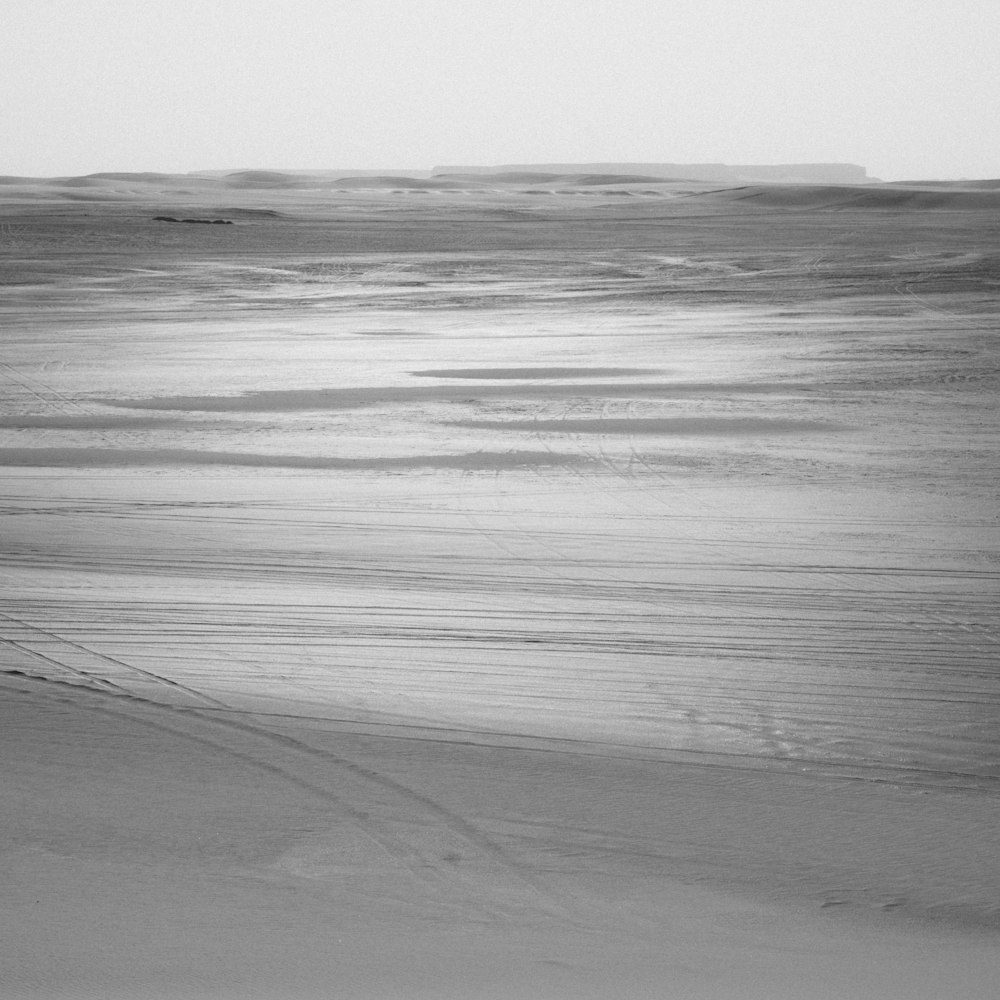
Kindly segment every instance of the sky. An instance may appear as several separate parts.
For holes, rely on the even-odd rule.
[[[106,171],[184,172],[205,169],[427,169],[439,165],[625,161],[757,163],[852,162],[885,179],[1000,178],[1000,0],[266,0],[2,0],[0,7],[0,175],[57,176]]]

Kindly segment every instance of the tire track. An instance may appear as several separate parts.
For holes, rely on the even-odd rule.
[[[28,657],[38,659],[50,667],[67,671],[71,675],[84,681],[86,687],[91,688],[97,687],[115,694],[128,695],[132,694],[128,690],[104,678],[99,677],[64,663],[48,655],[23,645],[17,641],[0,635],[0,642]],[[3,671],[9,673],[20,673],[16,670]]]
[[[121,711],[109,704],[97,705],[75,698],[72,703],[91,711],[126,718],[239,761],[271,775],[325,803],[349,819],[356,828],[440,902],[466,910],[470,907],[493,916],[514,918],[527,907],[577,926],[583,926],[572,912],[572,901],[564,894],[558,894],[469,821],[407,785],[349,757],[260,726],[220,716],[207,709],[164,705],[130,692],[89,689],[92,696],[124,700],[133,710]],[[349,797],[330,786],[344,787],[345,779],[359,793]],[[43,685],[52,681],[26,677],[29,682]],[[471,853],[474,867],[460,865]],[[224,738],[224,734],[236,735],[236,744]],[[145,717],[146,710],[156,715],[155,720]],[[170,722],[165,721],[164,713],[171,713]]]
[[[94,650],[78,642],[66,638],[54,632],[15,617],[6,612],[0,612],[0,617],[30,632],[36,633],[65,646],[94,657],[100,661],[138,675],[175,693],[182,693],[200,702],[219,708],[229,707],[226,703],[189,686],[109,655]]]
[[[823,579],[863,594],[884,596],[886,588],[866,588],[860,585],[857,572],[838,571],[816,568],[812,570],[818,579]],[[932,613],[930,618],[938,624],[976,635],[987,642],[1000,645],[1000,638],[978,629],[970,628],[967,624],[952,618]],[[641,454],[636,445],[634,434],[628,434],[628,441],[631,455],[630,460],[638,463],[649,473],[672,488],[678,488],[676,482],[651,465]],[[897,615],[886,614],[889,619],[910,625],[925,632],[932,630]],[[602,449],[602,459],[624,479],[629,479],[629,474],[617,468]],[[750,565],[749,561],[727,547],[726,552],[735,561]],[[657,503],[664,505],[659,491],[647,491]],[[703,508],[718,515],[722,512],[701,500]],[[627,416],[632,417],[634,403],[627,403]],[[878,574],[866,573],[869,578],[878,580]],[[987,653],[986,647],[978,647],[977,651]],[[721,544],[715,543],[716,550],[721,549]]]
[[[830,570],[821,566],[790,567],[786,566],[765,566],[719,541],[699,539],[697,545],[725,556],[725,562],[753,573],[769,570],[809,573],[816,580],[825,580],[832,584],[831,596],[840,596],[846,591],[859,597],[882,596],[884,605],[887,592],[885,583],[878,587],[864,586],[857,573]],[[634,434],[628,436],[629,457],[627,469],[623,471],[618,460],[609,455],[599,435],[594,449],[584,444],[580,434],[571,435],[578,449],[589,459],[595,459],[631,491],[638,485],[656,506],[666,509],[673,518],[677,510],[665,501],[661,491],[641,486],[635,472],[636,465],[674,489],[676,483],[648,462],[637,447]],[[792,744],[785,728],[795,720],[776,721],[770,701],[753,706],[752,699],[744,703],[744,709],[754,711],[760,721],[753,727],[744,723],[718,720],[720,726],[757,737],[778,757],[788,756],[794,749],[809,751],[800,737]],[[983,629],[940,613],[921,609],[929,620],[977,639],[976,644],[963,643],[963,647],[985,659],[993,653],[982,642],[995,644],[997,640]],[[893,613],[882,607],[880,618],[931,637],[931,645],[942,633],[932,625],[915,620],[916,612],[909,614]],[[593,482],[594,486],[614,496],[615,501],[647,517],[650,510],[640,510],[628,495]],[[760,618],[748,607],[745,612],[749,626]],[[879,584],[884,571],[863,574]],[[700,500],[701,508],[720,516],[719,510]],[[607,417],[610,401],[605,400],[601,412],[601,418]],[[627,417],[632,418],[634,402],[626,403]],[[569,419],[573,409],[572,405],[564,410],[564,419]],[[786,653],[790,650],[786,641],[783,647]],[[677,696],[671,687],[671,699]]]

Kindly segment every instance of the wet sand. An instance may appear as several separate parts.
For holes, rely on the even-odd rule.
[[[697,998],[991,996],[1000,971],[997,753],[997,407],[996,214],[961,192],[767,188],[754,197],[701,190],[626,198],[458,189],[417,198],[384,190],[178,192],[171,181],[107,179],[71,188],[5,184],[0,419],[3,518],[0,841],[9,890],[0,906],[1,992],[10,997]],[[153,215],[191,216],[199,206],[233,226],[163,226]]]

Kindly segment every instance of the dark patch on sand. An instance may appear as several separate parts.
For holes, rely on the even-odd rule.
[[[637,435],[730,436],[753,436],[835,431],[844,429],[839,425],[826,422],[789,419],[784,418],[674,417],[668,418],[626,418],[492,421],[486,420],[470,420],[449,422],[450,426],[477,429],[484,429]]]
[[[542,466],[549,467],[585,464],[586,460],[578,456],[554,454],[548,451],[517,450],[498,452],[485,451],[453,455],[400,456],[362,459],[167,449],[29,448],[0,448],[0,466],[16,467],[69,468],[110,468],[202,465],[206,466],[318,470],[397,471],[428,469],[471,471],[493,471]]]
[[[7,429],[103,430],[128,429],[145,429],[169,426],[176,426],[183,422],[176,418],[148,416],[90,415],[61,415],[50,415],[0,416],[0,428]]]
[[[152,221],[171,223],[194,224],[225,225],[233,225],[232,220],[222,219],[177,218],[170,216],[154,216]]]
[[[800,392],[803,387],[784,383],[614,383],[534,385],[530,384],[462,386],[397,386],[314,389],[265,390],[234,396],[173,396],[151,397],[128,400],[101,398],[94,401],[107,405],[131,409],[174,410],[198,412],[280,412],[352,409],[385,405],[438,402],[474,403],[483,399],[596,398],[729,398],[749,394],[787,394]]]
[[[555,379],[617,377],[646,375],[661,373],[656,369],[604,367],[595,368],[573,367],[514,367],[506,368],[433,369],[408,372],[412,376],[463,379]]]
[[[369,330],[355,331],[360,335],[364,336],[383,337],[423,337],[431,335],[423,331],[415,331],[400,329],[380,329],[378,330]]]

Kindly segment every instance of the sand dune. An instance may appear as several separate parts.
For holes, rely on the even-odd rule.
[[[1000,179],[983,179],[981,180],[959,180],[945,181],[933,180],[888,182],[893,185],[898,186],[924,188],[942,188],[972,190],[992,190],[1000,188]]]
[[[662,183],[671,180],[653,176],[624,174],[584,174],[580,175],[571,175],[566,178],[566,182],[574,185],[583,186]],[[686,181],[691,178],[672,179],[675,184],[677,180]]]
[[[88,176],[94,179],[120,181],[129,181],[160,184],[181,181],[183,177],[176,175],[153,172],[100,172]]]
[[[221,180],[226,187],[241,188],[294,188],[304,186],[304,182],[301,177],[290,174],[275,171],[257,170],[235,172],[228,174]]]
[[[233,188],[290,190],[327,188],[336,189],[376,189],[393,188],[438,190],[462,186],[446,179],[431,179],[398,174],[379,174],[371,172],[355,175],[344,175],[337,173],[288,173],[273,171],[241,171],[225,175],[220,181],[227,187]]]
[[[467,186],[447,178],[437,179],[429,179],[410,177],[399,175],[360,175],[362,176],[343,177],[329,182],[331,187],[348,189],[357,188],[368,188],[372,189],[389,188],[443,190]]]
[[[563,175],[544,171],[508,171],[495,173],[435,173],[435,177],[445,180],[453,180],[472,183],[478,185],[503,184],[549,184],[558,182]]]
[[[1000,193],[990,188],[979,190],[949,187],[936,190],[922,187],[876,186],[851,187],[801,185],[769,185],[729,189],[704,196],[751,202],[760,206],[802,209],[842,209],[846,208],[877,211],[890,209],[987,211],[1000,208]]]

